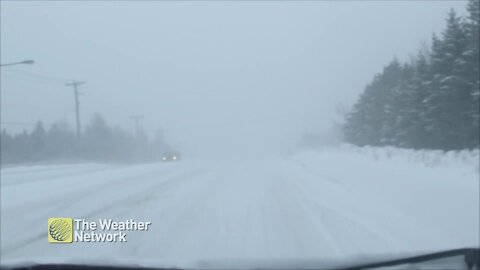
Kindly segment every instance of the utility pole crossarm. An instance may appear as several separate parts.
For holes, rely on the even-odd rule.
[[[66,83],[66,86],[70,86],[81,85],[85,84],[87,82],[81,81],[72,81],[74,82]]]

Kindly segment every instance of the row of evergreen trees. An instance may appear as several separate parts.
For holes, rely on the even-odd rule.
[[[457,16],[454,10],[449,12],[446,27],[440,37],[433,35],[430,52],[421,51],[410,63],[404,63],[394,60],[382,70],[366,88],[347,117],[344,127],[344,134],[347,141],[354,144],[380,146],[389,145],[408,148],[453,150],[479,147],[480,94],[479,55],[479,0],[470,0],[467,7],[468,13],[466,18]]]
[[[161,133],[157,133],[151,141],[142,131],[135,135],[130,134],[118,127],[110,127],[100,115],[96,115],[85,129],[80,136],[76,136],[68,127],[66,123],[53,124],[50,128],[46,129],[42,123],[38,122],[34,129],[30,132],[25,132],[14,135],[9,134],[4,128],[1,132],[1,164],[47,161],[91,161],[136,162],[154,160],[160,159],[161,155],[167,148]]]

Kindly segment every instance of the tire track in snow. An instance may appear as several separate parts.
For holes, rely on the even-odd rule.
[[[102,168],[88,169],[77,171],[68,172],[51,176],[46,176],[38,178],[34,177],[30,177],[35,179],[30,179],[12,180],[7,182],[3,181],[2,186],[4,187],[8,187],[23,184],[27,184],[39,182],[46,182],[59,179],[62,178],[64,179],[71,176],[78,176],[88,174],[92,174],[104,171],[106,171],[118,169],[120,167],[108,167],[106,168]],[[121,167],[120,168],[124,168],[123,166],[119,166]]]
[[[102,206],[100,209],[96,209],[92,211],[81,217],[75,217],[80,218],[90,219],[108,211],[117,208],[122,207],[126,205],[133,204],[137,204],[137,206],[142,204],[148,202],[148,198],[153,194],[166,187],[172,186],[172,182],[178,184],[178,180],[186,181],[184,180],[189,178],[189,176],[197,175],[203,171],[200,170],[192,170],[192,171],[175,176],[171,177],[167,180],[161,182],[152,186],[149,186],[138,191],[133,194],[129,194],[113,201],[107,205]],[[24,248],[33,244],[46,238],[46,232],[40,232],[25,240],[14,244],[7,247],[2,248],[1,253],[2,256],[8,255],[17,251],[22,248]],[[148,172],[149,175],[155,172]],[[193,177],[190,177],[191,180]]]
[[[172,256],[173,251],[179,247],[174,244],[185,243],[194,239],[188,235],[196,232],[205,234],[207,231],[199,232],[196,228],[191,226],[197,223],[199,227],[203,223],[194,221],[205,221],[205,215],[211,211],[209,202],[212,202],[215,198],[213,192],[209,188],[221,182],[220,178],[212,177],[203,177],[194,181],[188,181],[196,184],[194,186],[190,185],[188,189],[178,189],[177,198],[182,198],[181,204],[174,198],[167,199],[167,205],[159,211],[167,214],[165,217],[168,223],[162,223],[167,226],[159,227],[161,231],[160,237],[166,237],[158,240],[164,243],[155,251],[155,257],[158,258]],[[189,249],[194,248],[195,242],[188,246]],[[212,174],[204,172],[203,176]],[[187,201],[182,199],[188,197]],[[141,253],[142,249],[136,251]],[[207,248],[204,245],[202,249]],[[168,216],[172,214],[174,216]]]
[[[306,241],[308,239],[300,238],[298,235],[303,233],[304,228],[300,228],[297,223],[295,227],[292,220],[301,220],[303,227],[308,224],[307,220],[311,220],[310,224],[315,224],[315,227],[322,239],[316,239],[317,243],[325,242],[328,246],[328,250],[333,251],[334,254],[339,255],[343,254],[343,250],[339,246],[329,229],[323,224],[318,224],[313,222],[311,213],[310,213],[308,208],[300,201],[304,199],[295,192],[301,192],[296,185],[291,185],[287,187],[287,183],[291,181],[280,176],[282,188],[276,187],[275,192],[278,203],[282,205],[281,209],[283,210],[284,218],[293,233],[296,233],[297,241],[303,246],[304,250],[308,250]],[[287,209],[291,208],[295,205],[295,214],[297,215],[298,219],[291,218],[291,214],[285,214]],[[289,190],[288,194],[280,191]],[[289,202],[285,201],[288,197]],[[298,233],[299,229],[303,231]]]
[[[152,176],[163,175],[172,171],[165,171],[165,167],[157,170],[144,172],[142,173],[120,178],[121,179],[114,178],[92,185],[87,185],[91,183],[74,182],[79,185],[85,184],[87,186],[81,189],[76,189],[60,195],[56,194],[46,199],[44,198],[18,205],[10,209],[3,210],[2,217],[17,217],[21,213],[29,214],[29,210],[34,209],[50,210],[51,208],[58,209],[64,209],[72,206],[83,200],[84,200],[99,193],[103,193],[105,188],[107,188],[113,185],[119,188],[126,188],[121,184],[140,181],[138,179],[146,178],[147,179]],[[68,205],[64,204],[68,201]]]
[[[87,185],[84,189],[71,191],[58,197],[50,197],[45,200],[43,199],[37,202],[30,202],[23,205],[19,208],[18,206],[12,209],[9,209],[9,212],[2,211],[2,220],[10,219],[18,221],[19,213],[22,213],[27,216],[29,223],[33,220],[40,220],[44,222],[45,217],[50,217],[52,212],[60,212],[70,208],[75,205],[92,197],[99,195],[104,196],[109,192],[126,189],[123,183],[131,183],[137,185],[140,180],[143,183],[150,182],[156,179],[151,176],[159,176],[174,172],[176,171],[172,169],[165,170],[165,168],[158,169],[151,170],[119,179],[113,178],[95,185]],[[41,212],[35,212],[33,217],[30,211],[32,209],[42,209]],[[113,184],[114,188],[107,188]],[[70,204],[66,205],[66,201],[71,202]]]
[[[284,166],[281,167],[282,173],[279,175],[292,184],[288,193],[293,196],[297,197],[296,201],[302,205],[301,209],[307,212],[306,219],[315,224],[318,231],[329,239],[329,243],[336,245],[338,255],[345,254],[350,251],[362,252],[365,246],[354,248],[357,244],[351,239],[345,242],[345,236],[349,234],[353,237],[360,235],[369,235],[373,238],[378,239],[389,247],[408,247],[401,237],[397,236],[389,229],[374,222],[358,215],[355,209],[360,210],[362,203],[367,208],[375,213],[391,214],[394,209],[390,209],[370,202],[366,203],[358,199],[355,193],[339,179],[312,172],[303,164],[300,164],[296,161],[284,160]],[[366,241],[360,241],[362,244]],[[293,170],[288,169],[290,166]]]
[[[90,163],[91,164],[85,163],[87,164],[63,164],[53,165],[55,164],[47,165],[32,165],[28,166],[28,165],[19,166],[5,167],[1,166],[0,170],[3,175],[16,175],[27,174],[52,171],[58,171],[59,168],[63,170],[67,170],[76,169],[93,165],[98,165],[100,164]]]
[[[331,238],[337,241],[345,238],[345,234],[338,232],[339,227],[345,227],[344,232],[349,232],[353,228],[360,229],[363,235],[368,234],[384,242],[389,248],[401,246],[406,247],[401,238],[394,235],[394,233],[382,227],[378,224],[361,217],[353,211],[359,206],[355,205],[351,205],[350,209],[344,208],[342,209],[341,205],[335,205],[337,207],[329,206],[333,202],[322,202],[323,198],[319,195],[323,192],[319,191],[314,193],[313,191],[318,189],[318,187],[312,185],[313,178],[305,178],[304,185],[300,186],[297,186],[301,200],[304,204],[306,209],[310,211],[310,216],[314,221],[318,223],[313,217],[318,216],[316,212],[328,214],[329,218],[325,219],[329,223],[336,219],[338,223],[334,230],[330,230],[332,235],[339,235],[336,237]],[[334,187],[328,187],[328,191],[334,188],[342,194],[342,198],[345,198],[345,201],[352,200],[356,196],[348,188],[341,185],[337,185]],[[345,245],[344,249],[351,249],[351,246],[356,244],[349,240]],[[364,248],[364,247],[354,251],[361,252]],[[314,184],[322,184],[322,182],[318,181]],[[368,207],[376,207],[373,205],[368,205]]]
[[[150,186],[140,191],[133,194],[128,195],[111,202],[110,204],[102,206],[100,209],[96,209],[88,213],[83,217],[86,219],[91,219],[101,214],[113,209],[125,206],[126,205],[132,206],[133,205],[137,207],[146,203],[155,198],[154,193],[156,196],[158,192],[166,192],[174,187],[180,183],[190,181],[195,178],[193,176],[202,174],[204,170],[198,169],[170,177],[168,180],[166,180],[152,186]]]

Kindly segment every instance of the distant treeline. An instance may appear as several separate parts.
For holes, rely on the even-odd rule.
[[[68,128],[67,123],[62,123],[54,124],[47,129],[43,126],[42,122],[38,122],[33,130],[30,132],[25,131],[22,133],[14,135],[9,134],[4,128],[1,132],[1,164],[16,163],[21,163],[51,161],[91,161],[136,162],[155,160],[160,158],[162,154],[167,148],[160,132],[151,140],[143,133],[132,135],[118,127],[110,127],[100,115],[96,115],[82,133],[78,136]]]
[[[468,15],[464,18],[458,16],[453,10],[449,12],[446,27],[440,36],[433,35],[431,46],[428,51],[421,51],[410,63],[404,63],[394,60],[375,76],[372,82],[368,85],[348,116],[344,128],[344,134],[347,141],[356,145],[393,146],[418,149],[434,149],[449,150],[479,148],[480,90],[479,57],[479,0],[469,0],[467,7]]]

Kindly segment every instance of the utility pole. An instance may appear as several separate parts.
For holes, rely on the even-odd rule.
[[[139,138],[140,134],[141,126],[140,121],[143,120],[143,115],[134,115],[129,117],[135,122],[135,132],[137,139]]]
[[[80,136],[81,129],[80,122],[80,114],[79,109],[80,111],[79,105],[80,107],[79,98],[78,99],[80,92],[79,94],[77,87],[79,85],[85,84],[85,82],[83,82],[73,81],[75,82],[67,83],[66,86],[73,86],[74,92],[75,103],[76,121],[76,133],[77,137]]]

